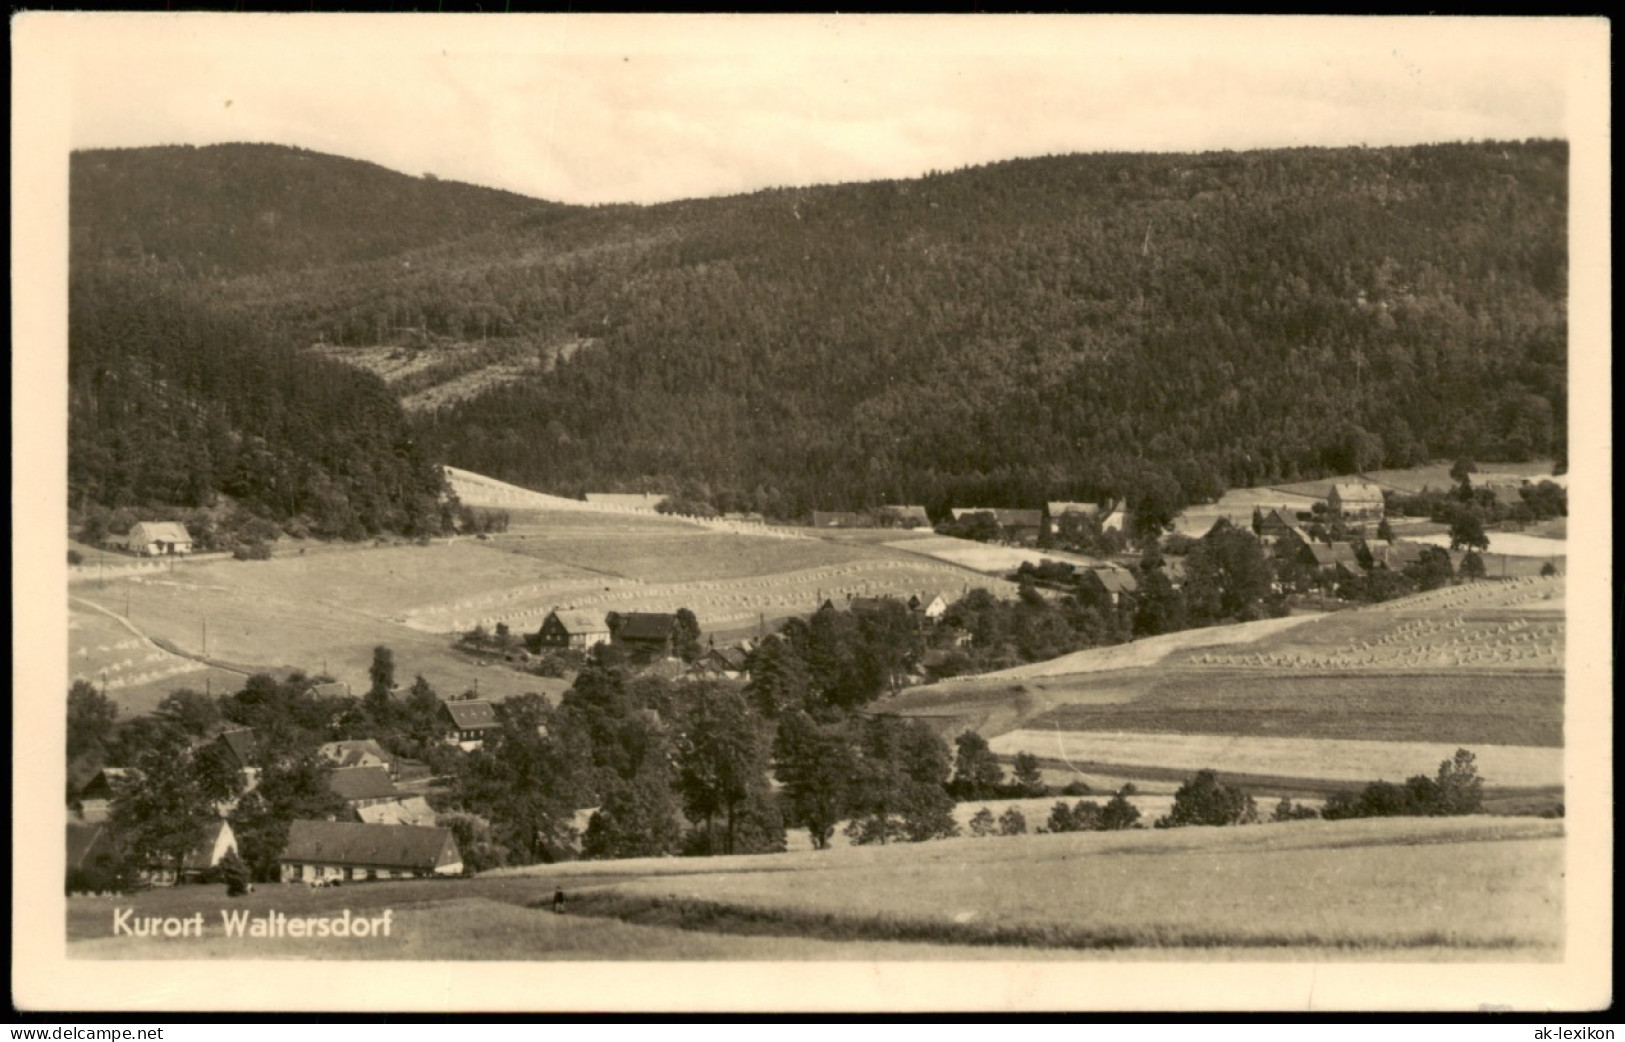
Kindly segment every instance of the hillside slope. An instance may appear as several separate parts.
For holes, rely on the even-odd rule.
[[[267,190],[239,200],[217,186],[218,166],[167,155],[172,196],[199,182],[219,219],[176,218],[130,179],[128,215],[111,218],[107,202],[79,209],[90,226],[75,242],[159,241],[162,254],[256,273],[215,284],[218,299],[283,343],[421,351],[429,361],[393,391],[407,398],[439,382],[464,381],[420,416],[418,426],[440,461],[553,492],[652,487],[782,516],[886,502],[1033,505],[1045,498],[1125,497],[1150,516],[1242,486],[1464,453],[1490,459],[1562,452],[1566,438],[1567,146],[1559,141],[1191,155],[1084,155],[1007,162],[907,181],[795,189],[647,207],[568,208],[394,175],[401,204],[349,213],[320,190],[277,197],[278,227],[321,228],[311,248],[259,234]],[[298,163],[278,153],[250,183],[273,187]],[[247,227],[268,246],[258,262],[233,245]],[[75,190],[95,165],[79,157]]]

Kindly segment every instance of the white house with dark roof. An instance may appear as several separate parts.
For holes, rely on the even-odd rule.
[[[107,545],[144,556],[184,555],[193,552],[193,540],[184,525],[178,522],[151,521],[134,524],[126,535],[109,537]]]
[[[604,613],[595,611],[554,609],[544,620],[536,636],[542,648],[549,648],[587,650],[598,645],[610,643],[611,633]]]
[[[1337,482],[1330,486],[1326,501],[1331,515],[1345,519],[1368,518],[1381,518],[1385,512],[1385,501],[1381,490],[1377,485],[1367,482]]]
[[[481,747],[486,739],[500,729],[501,725],[497,717],[495,704],[487,700],[477,699],[461,699],[442,703],[439,713],[440,723],[447,742],[457,745],[466,751],[472,751]]]
[[[462,874],[463,861],[453,833],[445,828],[404,825],[297,820],[290,824],[288,840],[278,860],[282,882],[313,882],[400,879]]]

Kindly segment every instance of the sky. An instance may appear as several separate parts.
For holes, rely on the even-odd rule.
[[[1565,136],[1574,81],[1566,59],[1582,25],[1573,19],[1216,18],[1067,16],[356,16],[151,15],[79,16],[62,51],[69,81],[69,138],[73,148],[258,141],[288,144],[570,203],[653,202],[785,186],[904,177],[1014,157],[1093,151],[1182,151]]]

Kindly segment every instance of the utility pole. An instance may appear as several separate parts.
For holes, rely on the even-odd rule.
[[[207,626],[206,617],[202,621],[202,654],[205,658],[207,655]]]

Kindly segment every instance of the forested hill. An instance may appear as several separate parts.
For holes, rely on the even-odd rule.
[[[484,231],[543,221],[569,208],[492,189],[405,175],[365,162],[275,145],[233,144],[199,147],[182,146],[76,152],[70,164],[70,223],[75,261],[94,261],[108,256],[157,258],[194,274],[227,276],[258,272],[295,270],[390,256],[404,250]]]
[[[1090,155],[1014,161],[906,181],[775,191],[649,207],[564,208],[544,204],[513,221],[451,222],[390,230],[412,249],[329,265],[290,262],[210,285],[216,302],[280,343],[324,342],[338,356],[388,344],[429,364],[393,386],[403,396],[440,374],[467,381],[470,365],[506,366],[504,378],[467,384],[466,401],[419,411],[418,429],[438,460],[552,491],[649,487],[783,516],[890,501],[1025,506],[1047,499],[1111,496],[1172,508],[1235,486],[1464,453],[1488,459],[1563,452],[1566,436],[1567,146],[1559,141],[1189,155]],[[361,224],[322,210],[336,241]]]

